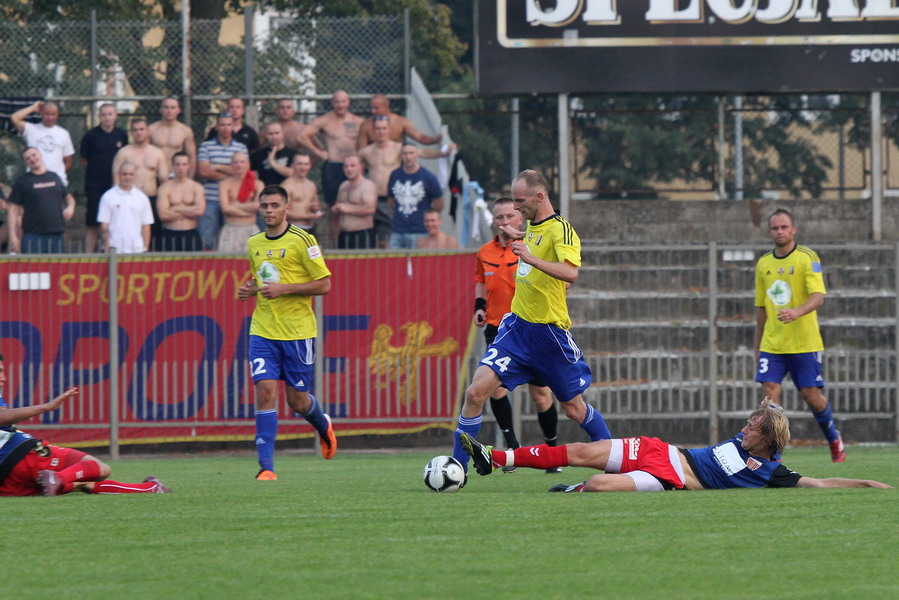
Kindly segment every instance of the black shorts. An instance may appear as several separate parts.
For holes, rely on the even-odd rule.
[[[498,332],[498,325],[487,324],[484,328],[484,336],[488,347],[491,345],[497,336]],[[540,387],[545,387],[546,385],[539,377],[535,376],[530,381],[529,379],[528,384]]]
[[[162,227],[158,236],[154,237],[154,251],[160,251],[183,252],[198,252],[202,250],[202,241],[197,229],[178,231],[180,230],[172,230]]]
[[[94,190],[86,189],[85,192],[87,200],[86,204],[85,223],[86,227],[98,227],[99,223],[97,220],[100,200],[105,191]]]
[[[349,232],[340,231],[337,244],[338,249],[369,249],[374,248],[374,241],[373,229],[368,229]]]

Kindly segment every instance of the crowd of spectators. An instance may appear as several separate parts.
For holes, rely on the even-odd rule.
[[[150,124],[144,116],[132,116],[123,130],[114,103],[103,103],[98,110],[99,124],[85,133],[78,146],[79,164],[84,170],[84,252],[208,251],[245,252],[248,237],[264,228],[258,210],[258,194],[267,185],[281,185],[290,198],[289,222],[313,233],[327,247],[347,249],[386,248],[456,248],[455,238],[438,234],[444,189],[437,176],[419,164],[419,158],[447,157],[456,150],[453,144],[423,149],[416,144],[439,145],[443,137],[419,132],[407,118],[391,112],[388,97],[379,94],[371,97],[369,118],[352,113],[350,96],[343,90],[333,93],[329,111],[306,123],[298,119],[294,100],[278,100],[274,114],[262,119],[261,135],[245,121],[246,107],[242,97],[231,97],[199,144],[192,129],[178,119],[182,111],[177,98],[167,97],[161,103],[159,120]],[[75,201],[67,179],[74,165],[75,146],[68,131],[57,124],[60,106],[50,101],[39,101],[12,114],[11,123],[26,145],[21,155],[23,173],[8,185],[0,183],[0,245],[10,253],[63,253],[67,225],[75,213]]]

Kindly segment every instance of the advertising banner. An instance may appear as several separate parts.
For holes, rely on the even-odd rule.
[[[236,291],[249,276],[247,259],[226,257],[164,258],[149,256],[116,260],[118,364],[111,365],[112,331],[109,297],[110,263],[103,258],[0,261],[0,353],[5,355],[9,380],[4,396],[10,407],[39,403],[75,385],[81,394],[64,407],[20,426],[41,425],[40,435],[59,444],[108,440],[110,419],[118,419],[122,443],[230,439],[253,434],[254,398],[247,353],[248,332],[255,300],[239,302]],[[315,393],[345,432],[353,429],[398,432],[429,423],[452,420],[460,393],[458,381],[470,325],[474,262],[470,254],[439,254],[423,256],[334,256],[326,258],[333,275],[331,293],[323,298],[317,345],[322,381],[316,382]],[[304,420],[291,413],[281,400],[282,432],[312,432]],[[120,400],[116,417],[110,403],[115,376]]]
[[[477,51],[478,85],[480,94],[672,92],[764,92],[867,91],[899,88],[899,4],[894,0],[560,0],[479,0],[477,7]]]

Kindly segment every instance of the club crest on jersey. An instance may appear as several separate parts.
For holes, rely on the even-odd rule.
[[[528,234],[528,240],[529,242],[533,240],[534,235],[532,232]]]
[[[271,258],[273,254],[273,252],[272,250],[268,250],[266,253],[266,257],[269,258]]]
[[[538,235],[535,244],[537,246],[539,246],[542,240],[543,235]]]
[[[792,292],[789,284],[781,280],[776,280],[766,291],[767,295],[775,306],[783,306],[789,304],[792,298]]]
[[[789,269],[789,274],[793,275],[795,273],[795,269],[794,266],[790,266]]]
[[[280,283],[280,273],[276,266],[268,261],[264,261],[259,267],[257,274],[259,280],[263,283]]]
[[[762,463],[758,460],[754,458],[750,457],[746,460],[746,465],[750,470],[754,471],[761,467]]]
[[[784,268],[778,268],[777,272],[778,272],[779,275],[783,275],[785,271]]]
[[[281,258],[285,258],[286,254],[286,248],[282,248],[279,252],[279,257]]]

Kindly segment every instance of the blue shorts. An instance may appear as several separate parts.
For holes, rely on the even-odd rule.
[[[581,394],[588,388],[592,380],[592,374],[570,332],[549,324],[531,323],[512,313],[507,313],[500,323],[496,338],[488,348],[480,363],[489,367],[498,375],[504,387],[510,390],[537,377],[549,388],[561,402],[569,401]]]
[[[755,380],[757,382],[772,382],[780,384],[788,372],[797,388],[825,387],[822,375],[822,352],[813,352],[793,354],[774,354],[760,351],[758,368]]]
[[[309,391],[313,390],[315,353],[315,338],[288,341],[272,340],[251,334],[249,344],[249,359],[252,378],[255,383],[264,380],[280,380],[285,382],[300,391]]]

